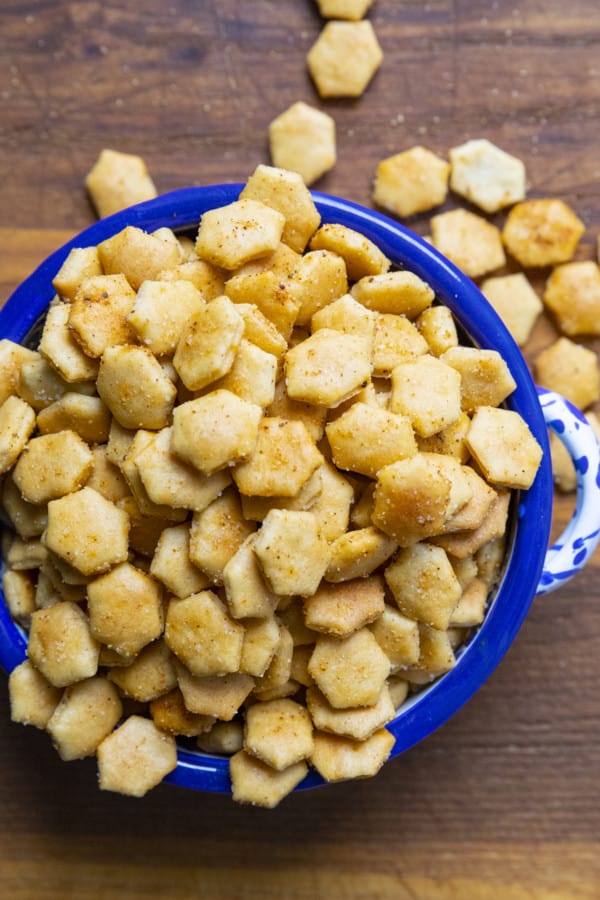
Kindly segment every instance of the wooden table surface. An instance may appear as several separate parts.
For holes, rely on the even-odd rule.
[[[338,163],[316,187],[369,205],[374,168],[381,158],[420,143],[441,154],[470,137],[487,137],[526,161],[531,196],[556,196],[572,204],[587,226],[577,257],[592,258],[600,224],[600,5],[594,0],[376,0],[370,15],[385,54],[383,65],[362,100],[320,102],[307,75],[304,57],[322,25],[312,0],[254,0],[113,2],[4,0],[0,9],[0,284],[4,298],[45,255],[94,218],[83,188],[83,178],[104,146],[144,155],[160,192],[191,184],[244,179],[260,161],[268,162],[267,127],[270,120],[298,98],[327,110],[337,122]],[[600,583],[598,555],[583,574],[551,596],[537,600],[509,654],[473,700],[426,742],[387,765],[376,779],[292,795],[274,812],[237,807],[227,798],[161,786],[139,801],[97,791],[94,761],[61,764],[44,734],[10,723],[5,686],[0,685],[0,896],[17,900],[124,898],[380,898],[401,900],[565,900],[600,897],[600,741],[598,687],[600,648]],[[552,327],[543,321],[536,330],[529,354],[553,339]],[[573,498],[561,497],[556,503],[556,529],[568,518]],[[410,224],[426,234],[427,215]]]

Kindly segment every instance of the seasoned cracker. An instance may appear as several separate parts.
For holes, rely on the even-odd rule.
[[[383,54],[371,23],[367,20],[360,21],[328,21],[307,55],[307,64],[320,96],[324,98],[339,97],[357,97],[363,94],[383,59]]]
[[[445,202],[448,190],[448,176],[450,169],[448,162],[422,146],[415,146],[410,149],[381,160],[377,167],[373,191],[373,200],[379,206],[401,217],[408,217],[420,212],[426,211]]]

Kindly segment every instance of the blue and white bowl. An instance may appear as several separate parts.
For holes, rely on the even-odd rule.
[[[521,415],[545,452],[533,486],[520,494],[501,582],[490,603],[485,620],[459,652],[456,666],[428,687],[411,696],[388,727],[396,739],[392,757],[404,753],[444,723],[478,690],[502,659],[517,634],[536,595],[550,592],[570,579],[585,565],[600,538],[600,457],[598,443],[585,417],[560,395],[535,387],[524,358],[504,325],[473,282],[424,240],[388,217],[338,198],[315,192],[313,196],[324,223],[336,222],[357,230],[376,243],[395,265],[412,271],[432,285],[438,299],[447,305],[474,346],[498,351],[506,361],[518,386],[506,404]],[[195,228],[204,212],[237,200],[242,185],[227,184],[183,189],[135,206],[95,223],[53,254],[18,288],[0,312],[0,336],[22,342],[45,311],[53,296],[52,279],[72,248],[94,245],[132,224],[150,232],[164,226],[183,231]],[[564,442],[574,462],[577,474],[577,505],[572,519],[558,542],[548,549],[553,499],[553,482],[547,432],[549,426]],[[165,780],[175,784],[206,791],[230,792],[228,759],[195,752],[182,746],[178,753],[178,766]],[[8,673],[26,657],[26,638],[13,622],[0,595],[0,664]],[[299,786],[299,790],[323,783],[321,777],[312,771]]]

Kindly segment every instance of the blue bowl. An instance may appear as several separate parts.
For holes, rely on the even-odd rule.
[[[447,721],[481,686],[506,654],[527,614],[539,584],[549,539],[553,497],[553,484],[545,420],[538,395],[523,356],[504,325],[473,282],[419,236],[380,213],[316,191],[313,196],[324,223],[338,223],[357,230],[376,243],[395,265],[412,271],[430,284],[439,300],[448,306],[474,345],[498,351],[506,361],[518,386],[506,404],[525,419],[545,454],[532,488],[520,493],[503,577],[480,628],[459,652],[456,666],[434,683],[412,696],[387,727],[395,736],[392,758],[414,746]],[[242,187],[239,183],[181,189],[128,209],[95,223],[53,254],[18,288],[0,312],[0,335],[21,343],[46,310],[54,294],[51,281],[72,248],[94,245],[132,224],[150,232],[164,226],[181,231],[195,227],[204,211],[235,201]],[[165,781],[194,789],[217,792],[231,792],[228,759],[179,747],[177,767]],[[11,620],[4,603],[0,602],[0,664],[9,672],[26,656],[26,638]],[[299,786],[299,790],[324,784],[319,775],[312,771]]]

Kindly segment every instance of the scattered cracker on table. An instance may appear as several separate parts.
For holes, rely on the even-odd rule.
[[[502,240],[509,253],[524,267],[540,267],[568,262],[572,257],[584,230],[584,225],[569,206],[560,199],[532,199],[517,204],[509,211],[502,233]]]
[[[86,186],[99,217],[105,217],[129,206],[156,197],[157,193],[153,182],[148,173],[145,162],[142,157],[113,150],[107,148],[102,150],[95,164],[86,177]]]
[[[307,54],[307,64],[320,96],[324,98],[345,97],[358,97],[363,94],[383,59],[383,54],[372,25],[367,19],[359,21],[328,21]]]
[[[537,355],[534,362],[535,371],[539,383],[543,386],[560,393],[582,410],[596,402],[600,396],[599,377],[597,356],[592,350],[565,337],[562,337]]]
[[[593,336],[600,336],[600,267],[593,260],[567,263],[557,266],[552,272],[545,285],[543,299],[545,305],[555,317],[561,331],[569,337],[588,335]]]
[[[484,280],[481,285],[481,291],[500,316],[517,343],[521,346],[525,345],[539,316],[543,309],[543,304],[524,273],[519,272],[503,276],[490,277]]]
[[[408,150],[381,160],[377,167],[373,189],[373,200],[380,207],[402,217],[407,217],[428,210],[445,202],[448,190],[448,176],[450,169],[449,163],[422,146],[416,146]]]
[[[288,169],[301,175],[306,185],[310,185],[333,167],[336,161],[336,128],[334,119],[324,111],[315,108],[299,100],[275,118],[269,125],[269,142],[271,159],[275,168]]]
[[[434,216],[431,220],[432,238],[435,247],[472,278],[479,277],[503,266],[506,261],[499,230],[491,223],[480,216],[463,209],[457,209]]]
[[[524,199],[526,186],[525,167],[522,161],[504,151],[486,139],[475,139],[450,149],[449,156],[451,165],[450,186],[453,191],[481,208],[488,213],[493,213],[502,208]]]

